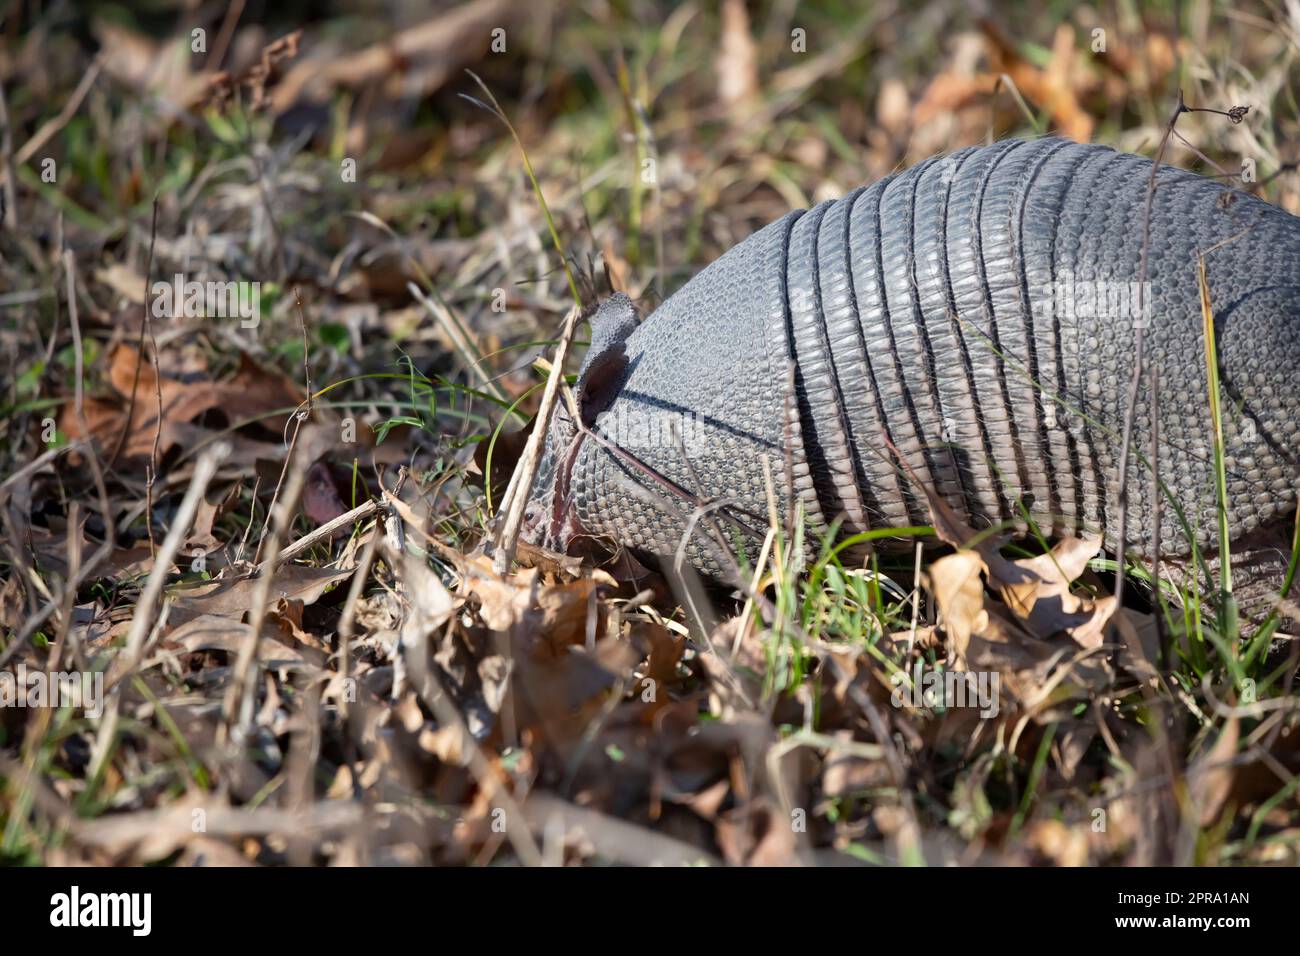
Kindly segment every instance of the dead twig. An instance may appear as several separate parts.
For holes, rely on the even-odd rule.
[[[1177,135],[1175,127],[1180,116],[1185,113],[1207,112],[1225,116],[1234,124],[1240,123],[1250,107],[1235,106],[1226,111],[1203,107],[1187,107],[1180,89],[1176,107],[1167,122],[1148,180],[1142,220],[1142,236],[1137,289],[1137,318],[1134,329],[1134,366],[1128,388],[1121,437],[1120,456],[1117,471],[1116,511],[1117,515],[1117,567],[1114,595],[1117,606],[1122,606],[1125,577],[1125,556],[1128,544],[1128,473],[1135,413],[1145,366],[1146,286],[1149,273],[1149,258],[1151,242],[1151,219],[1158,174],[1164,160],[1171,137]]]
[[[142,320],[136,347],[136,369],[121,431],[111,454],[107,456],[106,461],[111,468],[121,453],[131,429],[140,377],[146,331],[149,326],[149,298],[157,232],[158,200],[155,196],[152,209],[149,251],[143,281],[144,288],[142,295]]]
[[[368,517],[380,509],[379,502],[370,499],[355,508],[330,520],[295,541],[278,552],[273,559],[269,558],[257,566],[258,573],[267,571],[292,559],[305,552],[323,540],[330,540],[335,533],[353,523]]]
[[[513,560],[520,528],[529,493],[542,455],[563,376],[563,369],[581,310],[575,305],[567,315],[532,431],[503,498],[502,508],[505,512],[505,520],[499,525],[494,542],[495,551],[493,565],[498,574],[505,574]]]
[[[153,620],[153,609],[158,601],[173,561],[189,531],[199,504],[220,464],[231,452],[230,444],[222,442],[208,448],[196,464],[194,476],[159,550],[155,556],[145,587],[137,600],[125,645],[114,664],[117,672],[111,684],[104,714],[100,721],[87,779],[93,781],[97,779],[109,754],[116,734],[121,687],[142,659],[147,648],[147,639]]]
[[[16,210],[16,192],[14,182],[12,146],[12,134],[7,101],[2,83],[0,85],[0,177],[3,177],[3,192],[0,196],[0,205],[3,205],[3,216],[0,220],[11,234],[17,229]]]
[[[19,150],[14,158],[18,165],[22,165],[29,161],[47,142],[63,129],[76,113],[103,68],[102,56],[97,56],[58,115],[45,123]]]
[[[223,743],[229,740],[236,727],[246,729],[251,726],[258,670],[255,665],[262,627],[279,558],[281,543],[291,527],[310,461],[314,456],[311,447],[316,441],[308,441],[303,447],[292,450],[286,457],[288,476],[280,496],[281,489],[277,486],[277,500],[268,512],[268,518],[272,523],[266,562],[259,571],[244,635],[222,703],[222,723],[219,729],[219,740]],[[299,430],[295,428],[293,445],[297,445]]]

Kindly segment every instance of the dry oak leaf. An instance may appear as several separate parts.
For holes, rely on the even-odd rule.
[[[109,354],[108,382],[116,394],[109,398],[87,398],[83,404],[90,433],[106,451],[115,448],[125,426],[127,431],[121,454],[126,458],[149,458],[157,434],[161,456],[181,442],[181,434],[173,428],[214,409],[223,412],[232,426],[254,419],[273,432],[283,432],[289,416],[284,412],[297,408],[305,398],[300,388],[287,377],[264,369],[243,353],[239,370],[226,381],[216,382],[203,378],[176,379],[165,374],[156,376],[151,362],[129,345],[119,344]],[[59,428],[73,440],[83,435],[73,402],[68,402],[61,412]],[[163,424],[159,435],[158,408],[161,403]],[[131,408],[129,426],[126,409]]]
[[[1102,538],[1097,534],[1062,540],[1048,554],[1013,562],[999,552],[998,541],[977,535],[940,496],[913,474],[913,479],[926,495],[936,535],[943,541],[959,549],[957,553],[934,562],[929,571],[932,589],[942,608],[946,602],[952,610],[947,632],[960,653],[972,633],[982,630],[986,622],[978,616],[984,602],[977,572],[982,571],[1003,599],[1007,608],[1029,633],[1042,639],[1064,632],[1082,647],[1096,648],[1102,645],[1102,631],[1118,606],[1112,596],[1093,600],[1073,594],[1069,587],[1101,548]],[[957,563],[948,560],[964,555]]]
[[[170,645],[175,645],[187,652],[210,650],[224,651],[232,655],[238,653],[247,637],[247,627],[229,617],[205,614],[187,620],[168,635],[165,640]],[[258,662],[265,664],[308,663],[323,667],[326,655],[306,642],[289,637],[275,622],[268,620],[262,628],[256,651]]]
[[[1102,661],[1093,659],[1095,647],[1085,647],[1063,629],[1044,639],[1029,632],[1026,623],[999,602],[990,600],[984,589],[981,574],[988,571],[980,555],[970,551],[961,551],[934,561],[927,573],[939,607],[941,624],[947,636],[952,668],[969,671],[996,671],[1001,675],[1003,690],[1036,712],[1077,695],[1078,689],[1100,689],[1111,685],[1112,676]]]
[[[567,583],[548,585],[543,583],[537,569],[528,569],[502,581],[484,561],[476,565],[483,573],[469,574],[465,579],[467,590],[478,599],[480,616],[489,628],[496,631],[508,631],[520,624],[532,635],[544,638],[554,647],[585,642],[589,609],[594,592],[602,586],[613,588],[618,585],[608,573],[597,569],[589,575]]]
[[[1082,538],[1067,538],[1058,543],[1049,553],[1011,562],[1015,568],[1029,572],[1030,578],[1020,577],[1011,581],[992,580],[1007,605],[1017,617],[1026,622],[1030,633],[1046,637],[1063,630],[1083,647],[1100,647],[1104,628],[1117,607],[1113,597],[1107,596],[1095,599],[1074,594],[1070,585],[1082,575],[1088,564],[1101,550],[1100,535],[1089,535]]]
[[[173,623],[181,622],[204,615],[241,619],[251,607],[258,582],[256,577],[221,579],[198,587],[176,591],[168,618]],[[275,570],[269,596],[274,607],[282,600],[294,600],[311,605],[332,585],[350,578],[356,568],[341,570],[292,564],[285,564]]]
[[[930,588],[942,615],[942,622],[952,650],[960,657],[965,658],[973,634],[986,632],[989,626],[989,616],[985,609],[985,595],[982,574],[987,567],[979,555],[971,551],[960,551],[934,561],[927,572]]]

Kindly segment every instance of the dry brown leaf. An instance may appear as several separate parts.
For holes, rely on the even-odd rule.
[[[36,566],[44,572],[50,572],[63,576],[67,575],[69,568],[68,540],[65,532],[53,533],[48,529],[33,526],[26,534],[31,547]],[[128,578],[144,573],[153,565],[153,559],[147,543],[129,548],[114,548],[99,566],[99,573]],[[82,555],[88,555],[94,551],[98,544],[83,534],[81,543]]]
[[[611,637],[597,642],[594,651],[572,645],[559,657],[517,649],[514,657],[517,716],[521,725],[536,730],[541,741],[564,753],[584,736],[599,710],[605,693],[628,679],[639,654],[626,642]]]
[[[720,816],[717,823],[717,840],[727,862],[732,865],[769,866],[783,866],[798,865],[796,836],[790,820],[764,798],[759,797]]]
[[[981,24],[989,49],[991,72],[995,77],[1003,73],[1009,76],[1025,99],[1050,113],[1054,130],[1078,142],[1089,142],[1095,123],[1094,119],[1080,104],[1073,88],[1069,85],[1070,75],[1067,61],[1075,55],[1074,29],[1064,24],[1058,27],[1054,45],[1053,60],[1048,70],[1043,70],[1026,61],[1001,29],[987,18]]]
[[[323,525],[345,513],[349,510],[342,500],[329,469],[328,465],[323,462],[317,462],[309,469],[302,495],[303,511],[311,521],[318,525]],[[335,537],[349,533],[347,529],[339,529]]]
[[[1117,662],[1119,666],[1141,680],[1149,680],[1156,677],[1158,673],[1153,663],[1159,659],[1159,644],[1160,636],[1157,618],[1154,614],[1141,614],[1125,607],[1121,613],[1113,617],[1122,646]]]
[[[533,791],[522,809],[531,829],[542,839],[549,833],[563,833],[564,843],[585,854],[595,855],[613,862],[637,866],[686,866],[715,865],[719,862],[707,851],[663,832],[646,828],[557,798],[541,791]]]
[[[98,40],[105,72],[114,79],[139,93],[157,96],[182,111],[197,103],[202,97],[207,83],[192,72],[189,65],[193,60],[188,36],[156,41],[127,27],[100,18],[92,24],[92,31]]]
[[[1096,722],[1079,720],[1067,725],[1059,735],[1056,747],[1058,769],[1063,779],[1068,782],[1074,779],[1084,755],[1098,733]]]
[[[143,304],[145,300],[145,278],[124,263],[114,262],[107,266],[96,270],[94,274],[96,281],[111,288],[115,293],[136,306]]]
[[[749,17],[744,0],[724,0],[721,19],[721,39],[715,65],[718,78],[718,93],[721,103],[736,120],[742,119],[755,99],[759,88],[757,47],[751,35]]]
[[[251,608],[254,594],[258,583],[256,577],[222,579],[202,586],[177,592],[172,604],[169,618],[173,623],[207,615],[240,619]],[[270,601],[273,605],[283,599],[297,600],[307,604],[315,603],[328,587],[348,579],[356,569],[339,570],[287,564],[276,569],[270,592]]]
[[[188,652],[209,651],[223,651],[233,655],[238,653],[247,635],[246,627],[229,617],[205,614],[187,620],[167,635],[166,641]],[[307,662],[319,667],[325,663],[325,654],[310,643],[290,636],[275,622],[268,620],[264,625],[257,646],[257,660],[262,663]]]
[[[462,724],[454,724],[445,727],[437,728],[425,726],[419,731],[418,740],[420,746],[444,763],[460,766],[467,764],[467,755],[473,747],[472,740],[468,740]]]
[[[831,748],[826,756],[821,775],[821,791],[828,797],[847,797],[891,786],[893,781],[888,765],[883,759],[870,759],[847,750]],[[853,734],[849,729],[835,732],[836,739],[848,744],[853,741]]]
[[[158,453],[164,455],[188,433],[175,428],[211,410],[220,410],[232,425],[255,419],[272,432],[283,432],[288,415],[267,413],[299,407],[304,397],[301,389],[288,378],[262,368],[246,355],[241,355],[241,366],[231,378],[222,382],[200,379],[179,380],[166,375],[156,376],[151,362],[131,347],[120,343],[110,352],[108,380],[116,395],[107,399],[87,398],[83,404],[90,433],[106,452],[115,448],[124,427],[133,389],[136,396],[121,454],[128,459],[150,457],[158,428],[159,393],[163,417]],[[80,422],[71,400],[61,411],[59,428],[72,439],[82,437]]]
[[[200,554],[209,554],[221,548],[223,544],[213,533],[214,525],[219,518],[237,505],[242,487],[241,483],[237,482],[231,485],[225,497],[215,504],[205,499],[200,501],[189,533],[181,549],[183,554],[193,556]]]
[[[940,620],[949,640],[950,666],[957,670],[998,672],[1002,678],[1002,688],[1015,700],[1032,707],[1037,715],[1063,700],[1071,699],[1083,690],[1096,690],[1109,686],[1114,679],[1104,661],[1089,653],[1095,645],[1087,647],[1062,629],[1045,639],[1028,632],[1024,623],[1003,604],[989,600],[980,577],[987,569],[979,555],[963,550],[935,561],[928,572],[940,611]]]
[[[1038,580],[1008,582],[999,586],[1004,602],[1022,618],[1029,619],[1037,603],[1048,598],[1070,596],[1069,585],[1082,574],[1088,563],[1100,551],[1101,541],[1100,535],[1090,535],[1083,538],[1067,538],[1055,546],[1049,553],[1014,562],[1016,566],[1030,571]]]
[[[928,85],[914,111],[913,126],[920,127],[941,116],[971,108],[988,109],[995,95],[1012,105],[1012,94],[1000,80],[1004,74],[1010,78],[1016,89],[1031,106],[1045,110],[1050,114],[1052,130],[1080,142],[1089,142],[1095,125],[1094,119],[1080,104],[1076,89],[1081,74],[1072,67],[1077,59],[1072,28],[1063,25],[1054,38],[1053,57],[1046,71],[1025,60],[999,27],[985,19],[982,23],[989,62],[988,71],[972,72],[950,70],[937,74]]]
[[[966,657],[972,634],[987,632],[990,618],[985,610],[985,593],[981,575],[987,568],[979,555],[970,551],[959,551],[934,561],[927,571],[931,589],[941,613],[941,622],[950,643],[950,648],[958,658]]]
[[[219,440],[229,445],[231,450],[225,461],[226,467],[251,473],[256,471],[260,463],[273,462],[282,462],[285,454],[285,446],[279,441],[260,441],[235,431],[219,430],[191,423],[167,421],[163,432],[176,446],[193,452],[206,447]],[[120,423],[120,414],[115,405],[112,412]],[[98,434],[99,430],[92,425],[92,433]]]
[[[616,588],[616,582],[604,571],[596,569],[588,576],[567,583],[543,585],[537,569],[528,569],[505,580],[498,578],[485,561],[475,565],[480,572],[467,576],[466,587],[478,599],[480,616],[489,628],[496,631],[507,631],[520,624],[526,631],[544,637],[553,646],[584,642],[590,602],[593,592],[602,587]]]
[[[248,90],[248,107],[256,112],[264,109],[269,99],[268,90],[277,80],[281,72],[280,63],[298,57],[301,36],[303,31],[299,29],[270,42],[261,49],[257,61],[236,77],[225,71],[208,75],[206,95],[207,105],[221,105],[234,96],[240,88]]]
[[[913,125],[919,127],[942,115],[953,113],[974,103],[983,102],[992,95],[996,85],[996,78],[986,74],[967,75],[945,72],[937,75],[928,84],[915,108],[913,115]]]
[[[1088,831],[1076,825],[1069,825],[1058,820],[1037,820],[1031,822],[1025,835],[1025,843],[1040,854],[1054,866],[1078,867],[1087,865],[1089,861],[1088,840]]]
[[[945,566],[947,556],[933,563],[928,573],[941,607],[947,604],[952,615],[949,637],[959,652],[971,633],[979,630],[979,607],[983,606],[982,588],[977,586],[980,570],[988,577],[988,583],[1000,593],[1008,608],[1031,634],[1045,638],[1065,632],[1082,647],[1099,648],[1105,625],[1118,606],[1110,596],[1095,600],[1072,594],[1070,586],[1100,549],[1102,539],[1096,535],[1062,540],[1049,554],[1012,562],[1000,554],[997,540],[979,537],[960,518],[946,501],[913,474],[913,481],[925,492],[937,537],[960,550],[954,556],[969,555],[960,562]]]
[[[1232,760],[1236,756],[1240,731],[1240,721],[1234,716],[1228,718],[1213,746],[1198,759],[1188,771],[1189,797],[1193,809],[1202,827],[1211,826],[1219,817],[1233,788],[1236,772]]]
[[[479,0],[440,12],[421,23],[354,53],[322,59],[299,60],[270,92],[271,109],[281,115],[305,94],[325,100],[336,87],[360,88],[374,84],[383,96],[392,100],[427,96],[490,49],[494,29],[503,29],[507,50],[520,40],[507,28],[518,20],[520,7],[509,0]]]
[[[672,633],[661,623],[643,620],[631,621],[628,639],[641,655],[647,659],[645,677],[654,681],[658,687],[666,687],[679,682],[678,666],[687,648],[687,643],[684,637]]]
[[[876,105],[876,118],[881,127],[895,135],[901,135],[907,128],[911,115],[911,104],[906,84],[896,77],[887,77],[882,82]]]
[[[1084,648],[1101,646],[1105,627],[1117,607],[1113,597],[1107,596],[1097,599],[1075,595],[1070,586],[1085,570],[1089,561],[1101,550],[1100,535],[1089,535],[1082,538],[1065,538],[1047,554],[1012,562],[1021,571],[1028,572],[1028,576],[1005,582],[992,575],[992,582],[1010,609],[1025,622],[1031,634],[1047,637],[1063,630]]]

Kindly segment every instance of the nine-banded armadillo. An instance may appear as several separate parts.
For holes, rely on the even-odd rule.
[[[726,509],[726,532],[753,557],[768,520],[767,472],[781,510],[797,501],[814,533],[838,523],[838,534],[930,522],[922,482],[974,527],[1002,524],[1024,530],[1027,516],[1045,536],[1095,529],[1114,546],[1117,467],[1137,323],[1146,322],[1146,361],[1158,366],[1159,475],[1172,497],[1161,506],[1162,553],[1189,553],[1188,532],[1208,552],[1216,546],[1213,446],[1197,257],[1204,256],[1216,331],[1227,459],[1230,532],[1238,540],[1294,506],[1300,345],[1300,218],[1211,179],[1167,166],[1159,169],[1150,208],[1148,283],[1138,289],[1151,160],[1098,146],[1046,139],[1001,142],[934,159],[807,211],[795,211],[761,229],[708,266],[640,324],[627,296],[607,299],[593,319],[593,339],[576,388],[582,429],[561,410],[554,421],[524,519],[525,538],[560,551],[589,535],[659,559],[679,552],[705,573],[720,571],[717,547],[697,519]],[[1129,539],[1139,551],[1152,540],[1151,397],[1144,388],[1135,410],[1129,492]]]

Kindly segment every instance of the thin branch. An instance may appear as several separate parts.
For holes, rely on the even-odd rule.
[[[355,508],[328,521],[279,551],[272,562],[271,557],[257,566],[258,573],[267,571],[302,554],[323,540],[329,540],[338,531],[379,511],[379,503],[375,500],[369,500]]]
[[[145,654],[154,616],[153,609],[161,595],[173,561],[190,529],[199,504],[220,464],[231,453],[231,445],[222,441],[208,448],[197,462],[193,478],[159,550],[155,557],[145,587],[137,600],[125,645],[115,663],[116,674],[112,684],[104,715],[100,721],[87,778],[92,781],[97,779],[110,752],[116,735],[121,688]]]
[[[1143,211],[1142,236],[1137,291],[1137,319],[1134,332],[1134,368],[1128,391],[1122,428],[1120,460],[1118,464],[1117,517],[1117,569],[1114,595],[1117,607],[1122,606],[1125,576],[1125,556],[1127,549],[1127,516],[1128,496],[1127,481],[1133,424],[1145,359],[1145,285],[1149,269],[1150,234],[1151,218],[1158,172],[1166,154],[1169,140],[1179,116],[1187,110],[1180,89],[1177,106],[1169,119],[1149,176]]]
[[[97,56],[92,62],[89,68],[59,114],[44,124],[19,150],[14,158],[18,165],[22,165],[29,161],[42,147],[70,121],[77,111],[102,69],[103,63],[102,56]]]
[[[507,518],[499,525],[495,541],[496,553],[493,559],[494,569],[501,574],[505,574],[513,560],[520,528],[529,493],[543,452],[552,416],[554,412],[566,358],[581,311],[577,305],[568,314],[532,431],[513,475],[502,504]]]
[[[244,637],[241,643],[222,705],[222,723],[218,732],[222,743],[229,741],[238,721],[238,727],[247,727],[251,722],[251,709],[256,693],[257,668],[255,664],[266,610],[269,603],[271,587],[279,561],[280,544],[291,527],[310,461],[315,457],[310,446],[319,443],[309,438],[303,447],[286,455],[288,478],[284,483],[283,494],[270,508],[268,516],[274,522],[270,534],[267,561],[259,568]],[[300,431],[295,428],[294,447]],[[282,490],[277,487],[277,497]]]
[[[149,301],[157,231],[158,200],[155,196],[152,209],[149,251],[143,282],[144,287],[142,295],[142,321],[136,346],[137,358],[135,374],[122,428],[112,453],[106,457],[107,462],[111,468],[124,448],[127,438],[130,433],[134,414],[141,369],[140,362],[143,356],[146,331],[148,325]]]
[[[1175,127],[1179,117],[1184,113],[1207,112],[1225,116],[1234,124],[1240,123],[1250,107],[1235,106],[1226,111],[1203,107],[1187,107],[1180,89],[1177,104],[1166,125],[1149,177],[1143,211],[1141,248],[1137,292],[1137,317],[1134,334],[1134,367],[1129,385],[1122,428],[1120,457],[1118,465],[1116,510],[1117,514],[1117,569],[1114,595],[1117,606],[1122,606],[1125,577],[1125,556],[1128,544],[1128,475],[1134,418],[1145,365],[1146,286],[1149,273],[1149,258],[1151,242],[1151,219],[1158,174],[1165,157],[1170,139],[1176,134]]]
[[[12,152],[12,132],[7,101],[2,83],[0,86],[0,175],[3,179],[3,192],[0,196],[0,203],[3,207],[3,223],[11,234],[17,230],[16,207],[16,194],[14,180],[14,166]]]

